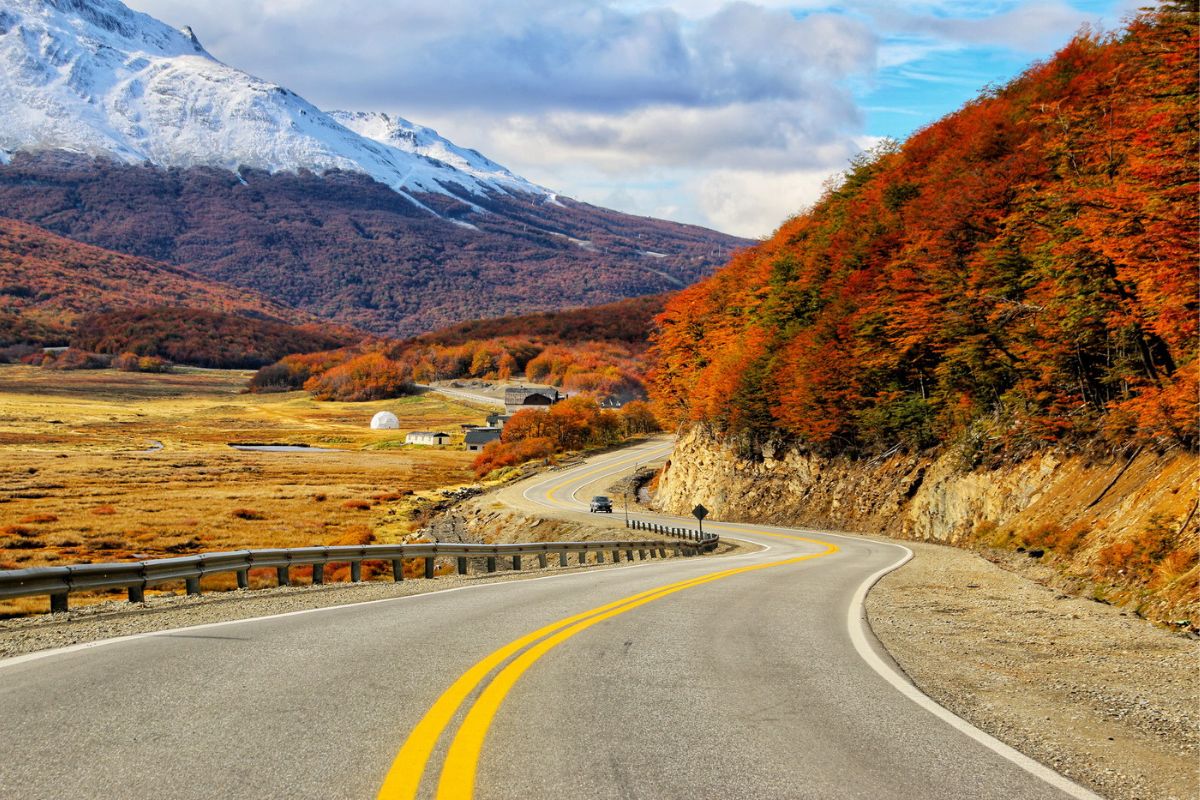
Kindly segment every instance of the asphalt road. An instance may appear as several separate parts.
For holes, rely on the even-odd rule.
[[[998,744],[925,699],[902,678],[861,622],[861,601],[871,581],[909,556],[902,546],[832,534],[711,522],[712,529],[762,546],[739,556],[644,561],[532,579],[154,634],[0,662],[0,798],[434,797],[525,798],[1059,798],[1095,796]],[[664,444],[653,443],[602,457],[569,471],[552,472],[507,492],[508,500],[586,516],[584,501],[624,471],[664,453]],[[623,523],[619,499],[612,524]]]
[[[464,400],[473,403],[493,407],[497,409],[504,409],[505,405],[503,399],[480,393],[446,387],[420,384],[414,384],[417,388],[436,393],[442,394],[453,399]]]

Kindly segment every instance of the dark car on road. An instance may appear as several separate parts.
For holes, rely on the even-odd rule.
[[[609,513],[613,513],[613,509],[611,501],[607,496],[596,496],[592,498],[590,505],[590,512]]]

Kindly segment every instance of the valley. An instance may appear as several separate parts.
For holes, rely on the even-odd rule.
[[[403,446],[404,432],[419,428],[457,432],[461,423],[482,421],[485,412],[431,394],[371,403],[316,403],[302,393],[259,395],[242,393],[249,373],[239,371],[189,370],[158,375],[89,370],[61,373],[23,366],[0,366],[0,453],[7,475],[0,493],[0,568],[133,559],[242,548],[392,541],[417,526],[408,518],[410,494],[432,496],[441,488],[472,482],[471,455],[455,445],[444,449]],[[336,452],[242,453],[229,447],[230,442],[303,444]],[[383,408],[398,414],[401,430],[373,431],[367,427],[372,415]],[[43,604],[16,601],[0,604],[0,615],[20,614]]]

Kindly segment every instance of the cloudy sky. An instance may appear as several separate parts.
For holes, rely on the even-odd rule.
[[[834,6],[820,0],[737,2],[713,0],[249,0],[126,0],[127,4],[177,26],[191,25],[208,51],[228,63],[292,89],[325,109],[384,110],[433,127],[460,145],[473,147],[531,180],[576,198],[625,211],[701,224],[745,236],[763,236],[817,198],[823,181],[859,150],[886,136],[901,138],[960,105],[989,83],[1004,82],[1035,60],[1049,56],[1083,25],[1110,30],[1145,0],[854,0]]]

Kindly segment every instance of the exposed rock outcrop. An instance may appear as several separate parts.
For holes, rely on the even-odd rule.
[[[1048,450],[1026,460],[991,468],[968,468],[959,453],[949,450],[936,456],[901,454],[874,460],[824,459],[788,448],[766,448],[759,459],[746,458],[699,427],[683,432],[660,480],[655,502],[665,510],[684,514],[699,501],[718,519],[762,521],[886,534],[901,538],[938,542],[1000,553],[1039,553],[1060,570],[1061,585],[1102,598],[1136,603],[1139,612],[1156,619],[1200,626],[1197,556],[1200,545],[1200,515],[1195,514],[1198,464],[1194,453],[1142,453],[1103,460]]]

